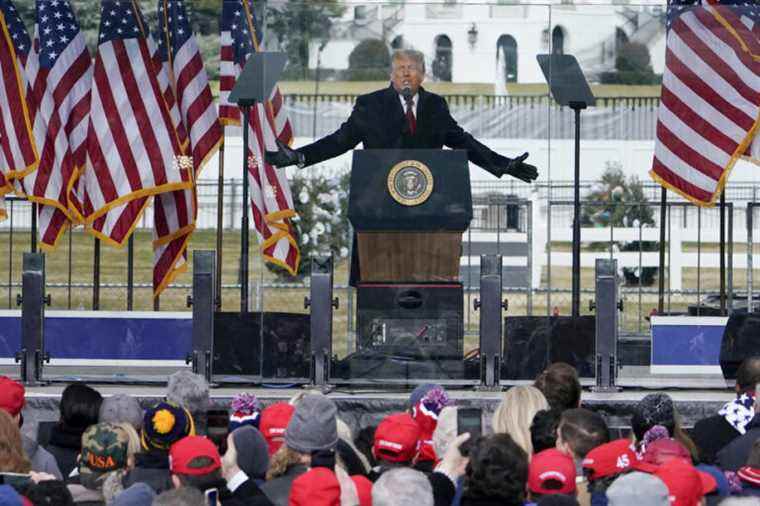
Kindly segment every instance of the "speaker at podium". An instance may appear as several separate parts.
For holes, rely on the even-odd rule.
[[[463,350],[464,319],[463,287],[459,280],[462,233],[468,228],[472,218],[472,203],[467,154],[460,150],[355,150],[353,159],[348,215],[356,233],[352,273],[357,289],[357,345],[359,353],[381,354],[417,359],[461,359]]]

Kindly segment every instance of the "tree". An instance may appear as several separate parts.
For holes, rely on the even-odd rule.
[[[379,39],[365,39],[358,44],[349,55],[349,67],[347,71],[347,80],[354,81],[363,81],[382,80],[388,78],[391,61],[391,58],[385,42]]]
[[[618,52],[615,63],[615,72],[604,72],[601,77],[602,83],[609,84],[631,84],[635,85],[656,84],[661,81],[661,76],[656,75],[652,69],[649,49],[643,44],[635,42],[627,42],[622,44]]]
[[[291,187],[296,215],[292,220],[301,255],[297,278],[301,279],[310,273],[310,256],[315,255],[333,255],[337,263],[347,258],[349,252],[348,209],[348,190],[350,179],[350,172],[338,177],[328,178],[321,176],[306,176],[300,173],[293,178]],[[286,270],[273,264],[267,263],[267,267],[279,277],[282,282],[294,280]]]
[[[306,2],[302,0],[289,0],[278,8],[269,8],[266,13],[267,25],[274,33],[287,54],[289,61],[284,75],[304,79],[308,79],[308,68],[310,43],[318,38],[327,39],[334,19],[342,15],[346,7],[337,0],[317,0]]]
[[[607,162],[607,166],[600,181],[596,183],[589,194],[583,199],[587,202],[597,202],[602,205],[583,205],[581,216],[581,224],[587,226],[637,228],[654,226],[655,222],[652,207],[648,205],[641,182],[634,176],[627,179],[619,163]],[[638,284],[640,280],[645,287],[653,283],[657,268],[653,267],[634,268],[624,267],[622,273],[628,286]],[[651,241],[615,241],[615,245],[622,251],[657,251],[659,243]],[[596,249],[606,249],[611,246],[607,243],[596,243],[591,246]]]

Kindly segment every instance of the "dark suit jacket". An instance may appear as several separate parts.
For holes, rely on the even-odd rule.
[[[419,88],[416,112],[416,128],[414,136],[410,134],[407,119],[397,92],[391,85],[387,88],[359,96],[350,117],[333,133],[297,150],[305,156],[306,165],[311,165],[340,155],[362,143],[365,149],[439,149],[445,146],[455,149],[466,150],[470,161],[498,177],[510,160],[488,148],[460,127],[451,115],[444,97]],[[354,236],[354,241],[349,285],[356,286],[359,280],[358,258]]]
[[[315,164],[339,155],[355,147],[361,142],[365,149],[439,149],[445,146],[455,149],[466,150],[470,161],[499,177],[501,169],[506,166],[509,160],[488,148],[462,129],[452,117],[444,97],[419,88],[416,115],[416,132],[411,136],[399,95],[393,87],[389,87],[358,97],[351,115],[337,131],[297,150],[304,154],[307,165]]]

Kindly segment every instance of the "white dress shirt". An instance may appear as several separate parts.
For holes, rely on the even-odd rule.
[[[412,110],[416,121],[417,111],[418,97],[418,93],[417,93],[411,98],[412,106]],[[401,103],[404,114],[406,114],[407,107],[406,105],[406,101],[403,96],[404,95],[398,94]]]
[[[227,487],[229,491],[234,493],[234,491],[246,481],[249,479],[248,475],[244,471],[240,470],[231,478],[227,482]]]

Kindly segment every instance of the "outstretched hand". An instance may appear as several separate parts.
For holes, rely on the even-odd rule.
[[[292,165],[303,164],[304,160],[304,155],[293,149],[279,139],[275,139],[278,149],[277,151],[265,151],[265,159],[267,163],[276,167],[284,167]]]
[[[538,171],[536,167],[530,164],[525,163],[524,160],[528,158],[529,154],[530,153],[526,152],[520,156],[510,160],[507,166],[503,170],[503,174],[508,174],[525,182],[530,183],[538,177]]]
[[[436,470],[441,471],[454,481],[454,482],[465,473],[466,467],[469,461],[468,457],[463,455],[460,446],[471,438],[469,433],[464,433],[459,435],[451,442],[436,468]]]

